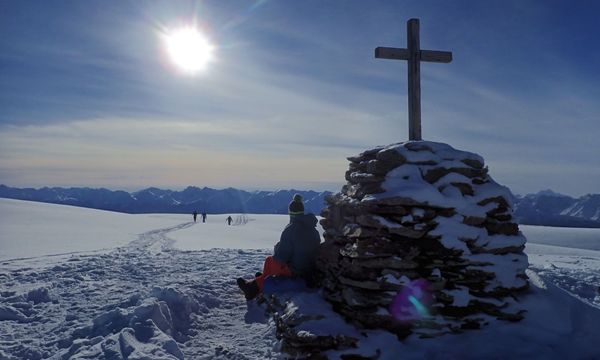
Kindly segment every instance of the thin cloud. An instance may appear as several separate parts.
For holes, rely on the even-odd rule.
[[[536,183],[569,193],[594,192],[600,175],[588,168],[600,168],[596,155],[600,89],[593,73],[587,78],[577,69],[588,66],[553,46],[569,39],[540,37],[554,12],[532,3],[512,2],[472,4],[471,12],[465,13],[455,4],[436,9],[426,4],[381,4],[366,11],[362,3],[345,3],[343,7],[323,6],[316,15],[311,4],[267,2],[238,9],[228,4],[194,6],[156,4],[150,5],[128,4],[123,14],[103,7],[89,26],[64,40],[47,43],[31,38],[0,38],[0,45],[13,51],[0,51],[0,61],[20,63],[33,74],[5,73],[0,81],[0,179],[16,185],[37,179],[38,185],[95,182],[130,187],[142,184],[184,186],[183,182],[240,186],[247,184],[339,184],[347,165],[345,158],[369,147],[397,142],[407,139],[406,63],[373,59],[374,46],[405,46],[405,26],[397,13],[422,16],[422,44],[427,48],[455,51],[453,63],[422,65],[422,102],[424,138],[483,154],[495,178],[522,193]],[[157,33],[170,20],[191,12],[198,18],[210,19],[219,57],[206,74],[193,78],[178,76],[163,59]],[[79,26],[71,9],[56,21],[68,30]],[[592,43],[589,55],[592,60],[599,50]],[[559,164],[570,173],[553,170]],[[529,28],[518,27],[527,19]]]

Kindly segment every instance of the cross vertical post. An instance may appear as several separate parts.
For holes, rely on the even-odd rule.
[[[410,19],[407,23],[407,48],[401,48],[379,47],[375,48],[375,57],[378,58],[400,60],[406,60],[408,63],[408,101],[409,123],[409,140],[413,140],[417,141],[422,140],[421,125],[421,109],[420,102],[421,98],[420,77],[420,61],[448,63],[452,61],[452,53],[446,51],[420,50],[419,19]]]
[[[407,23],[407,48],[409,53],[408,68],[408,101],[409,123],[409,140],[422,140],[421,131],[421,119],[420,96],[420,47],[419,24],[419,19],[410,19]]]

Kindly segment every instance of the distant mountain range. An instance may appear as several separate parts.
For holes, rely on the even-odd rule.
[[[518,196],[515,202],[515,215],[520,224],[572,227],[589,227],[600,228],[600,194],[589,194],[578,198],[574,198],[548,190],[544,190],[534,194],[530,194],[520,197]]]
[[[0,184],[0,197],[25,200],[62,204],[129,213],[190,213],[194,211],[205,212],[214,214],[225,213],[286,214],[288,204],[295,193],[303,195],[306,211],[319,214],[325,205],[324,198],[332,192],[323,192],[290,190],[266,191],[246,191],[233,188],[220,189],[189,187],[181,191],[176,191],[151,188],[131,193],[124,191],[114,191],[106,189],[45,187],[40,189],[26,188],[13,188]],[[571,227],[589,227],[600,228],[600,194],[591,194],[576,198],[556,193],[550,190],[545,190],[538,193],[515,197],[515,216],[520,224]]]
[[[0,184],[0,197],[16,199],[69,205],[128,213],[191,213],[195,211],[214,214],[225,213],[287,214],[288,205],[295,193],[302,194],[304,201],[305,211],[319,214],[324,205],[324,199],[330,192],[301,191],[297,190],[260,191],[250,192],[232,188],[218,190],[210,188],[188,187],[181,191],[166,190],[155,188],[149,188],[131,193],[124,191],[114,191],[106,189],[45,187],[40,189],[26,188],[13,188]]]

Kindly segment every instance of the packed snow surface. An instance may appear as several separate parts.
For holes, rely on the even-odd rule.
[[[520,229],[526,236],[529,243],[536,243],[548,245],[553,245],[565,247],[600,251],[600,229],[592,228],[574,228],[519,225]]]
[[[0,260],[31,257],[106,249],[110,249],[128,244],[139,234],[153,228],[159,228],[180,225],[185,219],[180,215],[132,215],[71,206],[7,199],[0,198]]]
[[[264,309],[252,302],[246,302],[234,283],[237,276],[250,276],[260,269],[264,257],[270,254],[288,220],[287,216],[265,215],[233,215],[235,225],[226,225],[224,216],[209,215],[206,223],[193,223],[190,215],[127,215],[72,207],[0,199],[0,359],[120,359],[258,359],[281,358],[273,321],[264,316]],[[525,236],[535,232],[526,247],[530,265],[531,291],[517,300],[528,310],[524,320],[517,323],[493,322],[482,330],[430,339],[411,337],[401,342],[387,333],[378,331],[358,331],[342,320],[316,292],[302,292],[289,295],[288,310],[300,308],[310,314],[317,313],[325,316],[325,321],[303,323],[307,336],[335,331],[360,337],[359,348],[353,351],[371,357],[380,349],[382,359],[480,359],[484,358],[505,359],[600,359],[600,335],[600,251],[591,250],[596,242],[589,240],[600,233],[561,230],[555,237],[555,228],[522,227]],[[330,359],[340,358],[341,352],[329,352]],[[576,248],[581,242],[587,249]]]

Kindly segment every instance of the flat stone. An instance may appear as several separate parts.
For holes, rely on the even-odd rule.
[[[411,260],[405,260],[398,257],[393,257],[389,258],[380,258],[360,260],[360,264],[361,266],[374,269],[389,269],[399,270],[416,269],[420,265],[416,262]]]
[[[506,208],[507,210],[510,206],[508,202],[504,197],[500,196],[495,196],[497,197],[493,197],[482,200],[477,203],[478,205],[483,206],[493,202],[499,205],[499,207]]]
[[[466,216],[468,217],[464,217],[463,221],[461,222],[467,225],[474,226],[478,226],[483,227],[483,225],[486,221],[486,218],[480,217],[470,216]]]
[[[347,188],[343,189],[345,194],[352,198],[359,200],[362,200],[366,195],[373,194],[382,193],[386,191],[381,187],[381,183],[375,182],[373,183],[364,183],[348,185]]]
[[[414,151],[425,151],[433,153],[434,152],[432,148],[427,145],[423,142],[409,142],[404,144],[404,147],[409,150]]]
[[[339,259],[339,247],[332,241],[326,241],[320,245],[318,254],[317,255],[317,263],[321,262],[321,263],[325,264],[332,263],[337,263]]]
[[[369,290],[384,290],[384,285],[375,281],[361,281],[355,280],[341,276],[338,279],[341,284],[359,288]],[[393,288],[392,289],[392,290],[400,288],[397,286]]]
[[[391,234],[401,235],[402,236],[414,239],[419,239],[423,237],[427,232],[424,230],[416,230],[409,227],[405,227],[404,226],[400,227],[386,228],[387,231]]]
[[[367,214],[363,214],[356,217],[356,222],[360,225],[366,226],[369,227],[377,228],[379,229],[384,227],[383,225],[372,216]]]
[[[376,154],[377,164],[376,168],[385,173],[389,172],[391,170],[400,166],[406,162],[406,158],[403,157],[397,150],[393,149],[386,149],[380,151]]]
[[[498,234],[507,235],[518,235],[519,231],[518,224],[514,223],[506,222],[492,222],[488,220],[484,224],[485,227],[490,235]]]
[[[417,244],[420,240],[412,239],[395,235],[391,236],[378,236],[355,239],[352,243],[356,246],[357,250],[367,255],[371,253],[371,257],[382,257],[383,254],[397,256],[406,259],[414,259],[419,253]]]
[[[501,222],[514,220],[511,214],[509,213],[493,213],[495,214],[492,214],[488,217]]]
[[[367,172],[367,169],[369,161],[362,161],[364,162],[357,163],[351,162],[349,165],[349,170],[354,171],[363,172]]]
[[[342,189],[342,193],[350,197],[356,198],[358,197],[357,194],[359,194],[360,190],[360,186],[357,184],[347,184],[349,185],[344,185]]]
[[[374,159],[377,153],[383,149],[385,147],[381,146],[383,147],[379,147],[372,149],[367,150],[363,152],[356,156],[348,157],[347,156],[347,160],[354,163],[358,163]]]
[[[342,314],[353,321],[358,323],[367,328],[382,328],[396,335],[399,339],[403,339],[412,333],[412,325],[408,323],[397,322],[392,316],[386,315],[379,315],[372,312],[364,311],[357,311],[355,309],[347,307],[342,307],[338,310]]]
[[[339,275],[356,280],[363,281],[372,280],[377,279],[379,271],[367,268],[360,266],[358,261],[345,261],[340,264]]]
[[[374,183],[382,183],[385,179],[384,177],[367,173],[353,172],[348,171],[346,174],[346,180],[351,183],[355,184]]]
[[[463,196],[468,195],[468,196],[472,196],[474,195],[474,191],[471,185],[467,183],[456,182],[452,182],[451,185],[455,187],[460,191]]]
[[[486,253],[498,255],[503,255],[510,254],[521,253],[525,250],[525,245],[522,245],[518,246],[508,246],[506,247],[489,249],[485,248],[480,251],[480,253]]]
[[[460,168],[445,168],[440,167],[429,170],[424,174],[423,179],[429,183],[433,184],[443,177],[451,173],[457,173],[469,178],[473,179],[479,177],[484,177],[487,173],[487,169],[476,169],[468,167]]]
[[[368,228],[359,226],[356,224],[350,224],[353,226],[347,225],[346,226],[343,231],[343,235],[349,238],[368,238],[377,236],[381,234],[381,232],[375,229]]]
[[[364,203],[369,204],[376,204],[380,206],[411,206],[428,207],[428,204],[419,202],[411,198],[405,197],[393,196],[395,197],[388,197],[381,199],[375,199],[363,201]]]
[[[407,207],[400,205],[386,205],[374,202],[375,203],[365,204],[362,207],[365,213],[371,213],[381,215],[388,215],[386,214],[392,215],[403,216],[409,213]]]
[[[484,168],[484,164],[481,162],[477,160],[473,159],[462,159],[461,162],[476,169],[482,169]]]
[[[392,302],[392,297],[386,297],[383,295],[378,296],[374,293],[375,296],[366,296],[361,293],[357,288],[347,287],[343,287],[341,291],[342,302],[353,308],[365,308],[381,306],[387,306]]]

